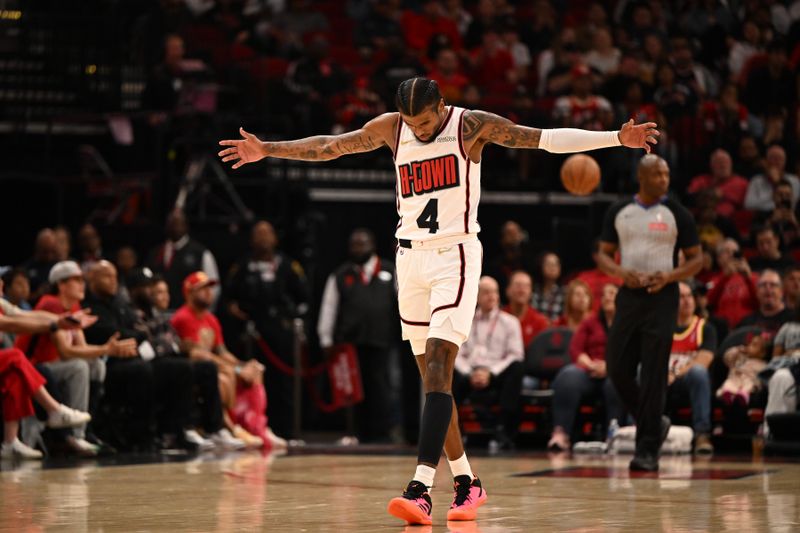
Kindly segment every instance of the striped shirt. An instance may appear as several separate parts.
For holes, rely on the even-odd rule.
[[[678,265],[678,250],[700,245],[694,218],[684,207],[668,197],[664,197],[658,203],[647,206],[639,202],[637,196],[619,201],[613,205],[606,214],[601,237],[602,241],[619,245],[621,257],[621,266],[626,269],[647,273],[671,271]]]

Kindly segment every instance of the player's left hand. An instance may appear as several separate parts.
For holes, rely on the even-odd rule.
[[[657,124],[653,122],[648,122],[640,124],[634,124],[634,120],[632,119],[622,125],[619,134],[619,139],[622,145],[631,148],[643,148],[647,153],[651,152],[651,145],[657,144],[657,138],[661,135],[657,128]]]
[[[665,285],[670,281],[666,273],[662,272],[656,272],[651,274],[646,285],[648,293],[656,293],[663,289]]]

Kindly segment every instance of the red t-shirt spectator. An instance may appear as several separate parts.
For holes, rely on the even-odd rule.
[[[742,209],[748,186],[748,181],[744,178],[736,174],[732,175],[723,182],[715,185],[713,177],[709,174],[703,174],[694,177],[691,181],[688,188],[688,193],[693,194],[706,189],[714,189],[718,192],[720,199],[716,211],[720,216],[731,218],[734,213]]]
[[[605,324],[605,319],[600,317],[599,313],[595,313],[581,323],[576,330],[571,340],[569,348],[569,353],[574,364],[587,371],[587,369],[577,364],[577,359],[580,354],[585,353],[594,361],[605,361],[605,357],[607,340],[607,327]]]
[[[27,334],[19,335],[15,342],[15,347],[26,353],[34,364],[46,363],[60,360],[61,356],[56,346],[53,342],[50,334],[43,333],[35,335]],[[72,312],[76,312],[80,310],[80,306],[77,304],[70,310],[65,309],[58,297],[51,295],[43,295],[35,307],[35,310],[42,310],[59,315],[68,311]],[[30,346],[34,338],[36,339],[35,344]]]
[[[171,320],[171,324],[181,338],[195,343],[203,349],[212,350],[224,344],[224,341],[220,324],[217,318],[211,313],[207,311],[199,315],[195,314],[187,305],[184,305],[176,311]]]
[[[522,332],[524,349],[527,349],[535,337],[542,331],[548,328],[550,324],[549,320],[543,315],[529,305],[526,312],[522,318],[517,317],[520,322]],[[508,304],[502,310],[514,316],[516,316]]]
[[[599,268],[592,269],[580,272],[575,278],[584,282],[589,286],[592,294],[592,311],[597,312],[600,308],[602,298],[603,288],[606,284],[612,284],[618,287],[622,286],[623,281],[619,278],[613,277],[603,272]]]
[[[714,310],[714,315],[724,319],[730,328],[734,328],[746,317],[755,312],[759,308],[756,293],[756,277],[752,274],[749,278],[739,272],[729,275],[721,274],[713,279],[711,288],[708,294],[709,306]]]
[[[464,75],[458,72],[448,76],[437,70],[434,70],[428,73],[429,78],[434,80],[438,83],[442,96],[449,102],[457,102],[461,101],[463,90],[469,83],[469,79]]]
[[[450,19],[443,17],[436,17],[432,18],[406,9],[402,16],[401,23],[406,43],[410,48],[417,50],[427,50],[429,44],[432,37],[437,34],[444,34],[449,40],[452,48],[457,51],[461,49],[462,45],[462,39],[456,24]]]

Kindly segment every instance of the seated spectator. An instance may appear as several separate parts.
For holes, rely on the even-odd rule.
[[[774,145],[768,148],[766,156],[766,167],[764,173],[753,176],[748,186],[744,205],[745,209],[756,211],[769,212],[773,211],[776,206],[774,199],[774,191],[777,185],[783,180],[788,181],[792,190],[790,207],[794,209],[800,197],[800,180],[796,175],[786,172],[786,152],[780,145]]]
[[[723,359],[729,370],[727,378],[716,392],[716,397],[720,399],[724,405],[730,406],[737,404],[746,408],[750,403],[751,394],[761,389],[762,385],[758,375],[766,366],[767,351],[769,342],[765,335],[753,335],[747,344],[732,347],[725,352]]]
[[[185,215],[182,211],[176,210],[169,214],[166,223],[166,242],[152,251],[147,263],[154,273],[160,273],[164,278],[170,290],[170,303],[175,309],[184,303],[180,288],[183,281],[190,273],[197,271],[204,271],[210,280],[219,280],[219,273],[216,261],[212,253],[202,244],[191,238],[189,234],[189,225]],[[213,294],[215,302],[220,292],[215,290]]]
[[[760,213],[761,216],[755,217],[757,222],[763,222],[770,225],[775,231],[783,245],[784,249],[795,248],[800,240],[800,227],[794,210],[791,206],[793,192],[791,185],[788,181],[781,181],[776,185],[773,195],[773,199],[775,206],[774,210],[768,214]]]
[[[691,194],[696,194],[703,190],[710,189],[714,190],[720,199],[717,208],[717,213],[724,217],[731,217],[737,211],[742,209],[747,188],[749,183],[740,176],[733,174],[732,169],[732,159],[726,150],[718,149],[713,152],[710,159],[710,173],[696,176],[691,180],[687,192]]]
[[[153,442],[152,428],[156,427],[161,444],[176,445],[194,451],[196,446],[183,440],[178,441],[189,421],[192,392],[192,370],[187,360],[156,357],[155,348],[148,338],[145,326],[139,320],[135,309],[120,296],[117,271],[113,264],[105,260],[100,260],[91,267],[88,274],[88,292],[83,302],[98,318],[98,322],[85,332],[87,342],[96,342],[117,332],[122,339],[133,339],[138,346],[139,357],[124,360],[110,360],[107,364],[107,374],[105,382],[106,400],[113,405],[124,406],[130,417],[125,423],[124,431],[110,431],[120,441],[113,443],[122,448],[150,449]]]
[[[798,364],[798,351],[800,351],[800,312],[796,311],[792,320],[783,325],[773,340],[773,361],[779,358],[784,358],[783,364],[769,377],[768,386],[768,400],[765,410],[764,435],[769,439],[769,427],[767,421],[767,417],[774,414],[789,413],[797,411],[798,403],[796,373],[792,373],[792,367]]]
[[[358,30],[354,32],[354,38],[355,44],[359,47],[365,47],[373,49],[381,49],[386,47],[389,38],[402,40],[402,27],[399,22],[400,16],[399,8],[397,3],[389,2],[372,2],[367,17],[357,26]]]
[[[488,261],[485,266],[484,270],[486,274],[496,280],[502,292],[506,290],[510,275],[514,272],[520,270],[528,272],[534,271],[534,261],[528,246],[528,235],[517,222],[509,220],[505,222],[501,228],[500,237],[500,255]]]
[[[494,279],[484,275],[479,284],[478,306],[469,338],[461,347],[456,359],[453,383],[453,395],[457,405],[462,405],[466,399],[476,393],[483,394],[493,392],[498,395],[501,410],[500,423],[496,428],[494,437],[500,449],[508,449],[512,447],[517,428],[520,405],[520,398],[524,356],[522,334],[519,321],[509,314],[499,309],[499,287]]]
[[[728,218],[720,215],[717,211],[719,199],[715,191],[709,189],[698,192],[695,198],[695,202],[696,212],[695,216],[699,238],[702,244],[713,250],[724,238],[729,238],[739,242],[741,238],[735,224]]]
[[[550,321],[558,319],[563,312],[564,304],[564,288],[559,283],[561,276],[561,261],[557,254],[552,252],[542,252],[537,261],[537,268],[535,273],[536,283],[534,287],[532,299],[532,306]]]
[[[794,265],[794,261],[789,257],[781,252],[779,239],[774,230],[771,226],[765,226],[758,229],[755,233],[755,237],[758,253],[758,255],[750,261],[751,267],[755,272],[759,272],[769,269],[782,272],[787,268]]]
[[[736,162],[733,173],[749,179],[757,174],[764,172],[764,166],[761,153],[761,141],[754,136],[748,133],[740,136],[737,146]]]
[[[609,129],[613,119],[613,110],[610,103],[604,97],[592,94],[593,84],[592,71],[585,65],[579,64],[572,68],[572,91],[570,95],[561,97],[556,100],[553,112],[553,121],[560,126],[600,131]]]
[[[607,423],[614,419],[623,420],[623,407],[614,387],[607,375],[605,357],[608,329],[613,321],[615,313],[615,304],[618,288],[615,284],[606,284],[603,288],[600,310],[582,322],[571,339],[569,352],[573,362],[559,371],[552,385],[554,391],[553,404],[554,429],[547,446],[550,450],[565,451],[569,450],[575,418],[582,400],[589,396],[596,397],[602,394],[605,400],[606,418]]]
[[[713,454],[713,446],[711,442],[711,383],[709,371],[717,346],[717,337],[715,329],[704,319],[696,315],[696,301],[691,287],[687,283],[679,282],[679,308],[676,328],[673,339],[669,363],[668,386],[668,396],[677,395],[689,397],[692,413],[692,425],[695,433],[694,452],[700,454]]]
[[[445,16],[441,2],[437,0],[423,0],[419,14],[412,10],[407,10],[402,14],[401,24],[407,45],[413,50],[422,51],[426,50],[432,38],[439,33],[446,36],[455,50],[460,50],[462,46],[461,36],[455,23]]]
[[[784,301],[787,308],[793,310],[797,310],[800,306],[800,265],[792,265],[785,269],[783,275]]]
[[[619,49],[614,46],[613,38],[610,29],[606,27],[600,27],[595,30],[592,39],[592,47],[585,57],[586,64],[600,73],[604,76],[612,74],[616,74],[620,63],[621,53]]]
[[[489,28],[482,36],[482,42],[480,46],[470,51],[469,59],[471,66],[471,79],[481,88],[487,90],[491,89],[493,85],[504,85],[513,69],[514,63],[513,57],[505,47],[497,31]]]
[[[4,287],[5,295],[4,297],[7,301],[23,310],[31,310],[32,308],[29,302],[30,296],[30,285],[28,277],[24,269],[20,268],[12,268],[5,272],[2,276],[0,287]]]
[[[606,284],[612,284],[618,287],[622,285],[622,280],[608,275],[596,266],[595,268],[579,272],[575,279],[582,281],[588,285],[591,291],[593,304],[593,312],[599,309],[602,298],[603,288]],[[599,239],[592,240],[591,257],[594,264],[597,265],[600,243]]]
[[[36,238],[33,257],[23,264],[22,267],[26,272],[30,283],[31,297],[31,302],[35,302],[48,290],[47,281],[49,272],[55,263],[58,253],[58,249],[55,234],[51,228],[44,228],[38,233]]]
[[[757,282],[757,295],[758,307],[755,313],[747,316],[739,323],[738,327],[751,326],[759,326],[771,339],[775,335],[783,324],[793,319],[793,312],[784,306],[782,284],[780,276],[775,270],[766,269],[759,275]]]
[[[436,62],[434,67],[428,74],[428,78],[435,80],[439,84],[440,92],[447,102],[458,103],[462,102],[464,89],[469,85],[469,80],[460,69],[458,56],[454,50],[446,48],[439,51],[436,57]]]
[[[47,427],[55,429],[83,426],[92,418],[88,413],[72,409],[56,401],[45,388],[46,381],[20,350],[13,348],[0,350],[0,397],[2,397],[2,409],[4,426],[0,459],[41,459],[43,454],[20,441],[18,437],[20,420],[34,414],[31,399],[35,400],[47,413]],[[82,312],[59,316],[47,312],[23,310],[0,298],[0,332],[40,334],[61,329],[79,329],[93,323],[94,319]],[[4,293],[0,283],[0,297]]]
[[[734,41],[729,53],[728,62],[729,72],[733,79],[738,80],[749,59],[758,54],[763,50],[762,45],[761,30],[755,21],[751,19],[746,19],[742,25],[742,32],[741,39]]]
[[[105,258],[102,248],[102,240],[96,228],[91,224],[85,224],[79,230],[77,236],[77,260],[85,273],[89,271],[94,264]]]
[[[218,370],[220,396],[224,407],[223,416],[225,427],[211,438],[217,437],[217,444],[226,447],[241,447],[242,444],[257,447],[263,446],[263,439],[249,433],[237,421],[240,417],[231,415],[237,406],[237,394],[248,396],[254,392],[261,398],[263,390],[263,365],[254,360],[246,362],[240,360],[229,351],[225,345],[220,324],[216,316],[209,311],[213,300],[212,289],[218,282],[208,278],[204,272],[198,271],[189,275],[183,284],[186,303],[176,311],[170,322],[184,343],[183,349],[188,352],[191,359],[215,362]],[[266,394],[263,392],[263,410],[266,410]],[[250,408],[246,406],[242,415],[246,415]]]
[[[735,149],[741,135],[752,130],[757,124],[757,120],[750,115],[747,109],[739,100],[739,88],[735,83],[729,82],[723,86],[718,101],[710,99],[703,102],[700,114],[708,139],[709,144],[724,147],[731,150]]]
[[[757,309],[758,303],[756,296],[755,276],[752,272],[746,259],[742,257],[738,243],[731,239],[726,239],[717,246],[716,253],[716,261],[719,272],[709,284],[708,303],[714,315],[724,319],[730,329],[737,327],[741,320]]]
[[[68,229],[63,226],[56,226],[54,229],[54,233],[56,241],[56,261],[62,261],[70,259],[71,249],[71,235]]]
[[[153,302],[154,312],[165,317],[171,317],[169,296],[170,298],[169,288],[165,280],[156,274],[153,286]]]
[[[119,340],[119,333],[114,333],[99,345],[87,344],[83,331],[64,331],[58,330],[48,334],[20,335],[14,345],[25,353],[35,365],[43,365],[54,378],[53,387],[61,392],[60,399],[68,406],[81,411],[88,411],[90,400],[90,382],[94,383],[94,399],[99,397],[98,391],[105,378],[106,366],[103,357],[118,358],[129,358],[137,355],[135,339]],[[73,261],[63,261],[53,266],[48,279],[56,292],[52,295],[44,295],[34,309],[58,314],[78,312],[85,295],[85,282],[79,265]],[[101,447],[86,440],[86,426],[78,426],[73,429],[66,441],[68,448],[81,455],[96,455]]]
[[[675,65],[676,80],[688,87],[701,99],[717,96],[718,91],[718,84],[713,74],[701,63],[695,61],[694,53],[690,40],[685,36],[676,33],[671,39],[671,62]]]
[[[655,72],[655,91],[653,95],[653,100],[670,124],[676,123],[681,118],[694,115],[696,111],[698,102],[698,95],[688,86],[677,80],[677,75],[674,66],[667,61],[662,61],[657,66]]]
[[[789,64],[785,40],[775,39],[767,45],[767,59],[766,64],[758,66],[750,70],[745,82],[744,101],[750,111],[757,115],[765,115],[768,108],[778,102],[790,102],[794,100],[793,94],[794,77]]]
[[[117,269],[120,279],[127,279],[128,275],[138,266],[139,262],[138,255],[135,249],[130,246],[122,246],[116,251],[114,263]]]
[[[566,327],[574,331],[592,313],[592,295],[589,286],[583,281],[576,279],[569,283],[566,289],[564,313],[556,320],[551,324],[555,327]]]
[[[518,318],[520,322],[522,332],[524,349],[527,350],[534,338],[542,331],[548,328],[550,324],[548,318],[540,313],[530,305],[532,289],[532,279],[525,271],[516,271],[511,275],[506,293],[509,303],[502,310]]]

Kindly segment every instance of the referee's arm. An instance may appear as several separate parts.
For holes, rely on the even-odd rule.
[[[699,273],[702,268],[703,259],[701,245],[681,249],[686,257],[685,263],[669,272],[656,272],[650,275],[646,285],[649,293],[654,293],[659,291],[667,284],[688,279]]]

